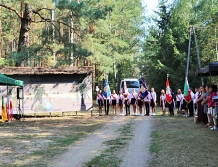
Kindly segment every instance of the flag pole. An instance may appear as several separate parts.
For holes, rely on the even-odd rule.
[[[184,77],[188,78],[189,62],[190,62],[190,53],[191,41],[191,37],[193,29],[193,26],[191,26],[190,29],[189,39],[188,50],[187,61],[186,72],[186,76]]]

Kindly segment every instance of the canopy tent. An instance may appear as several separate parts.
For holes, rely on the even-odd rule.
[[[195,76],[218,76],[218,62],[211,62],[207,67],[203,68],[200,69],[195,72]]]
[[[23,81],[14,79],[6,76],[0,73],[0,85],[4,85],[7,86],[7,101],[5,104],[4,99],[3,95],[2,97],[2,122],[6,122],[9,121],[10,118],[11,120],[10,116],[8,117],[9,114],[8,113],[6,107],[7,109],[6,105],[9,105],[8,94],[9,89],[8,86],[19,86],[21,87],[16,89],[18,90],[23,89],[24,82]],[[18,113],[16,119],[18,119],[18,120],[22,117],[23,111],[21,110],[20,99],[19,97],[18,104]]]
[[[6,76],[0,73],[0,85],[16,86],[23,86],[24,84],[24,82],[23,81],[14,79]]]

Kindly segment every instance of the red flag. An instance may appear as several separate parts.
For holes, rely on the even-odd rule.
[[[167,77],[166,84],[166,100],[170,105],[172,102],[172,97],[170,89],[169,81]]]
[[[186,76],[184,86],[184,97],[186,102],[189,103],[190,103],[192,99],[191,96],[191,92],[189,88],[189,84]]]
[[[191,95],[191,91],[189,89],[188,91],[188,95],[186,96],[184,96],[186,102],[189,103],[192,101]]]

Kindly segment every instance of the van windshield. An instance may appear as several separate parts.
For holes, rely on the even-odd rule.
[[[127,86],[127,88],[139,88],[139,82],[135,81],[125,81]],[[124,81],[122,82],[122,86],[123,88]]]

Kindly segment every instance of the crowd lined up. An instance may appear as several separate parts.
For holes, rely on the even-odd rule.
[[[176,101],[178,112],[181,116],[183,113],[185,117],[192,116],[196,115],[195,116],[198,123],[205,123],[207,127],[211,129],[212,130],[216,130],[217,128],[217,122],[216,118],[217,113],[216,108],[216,103],[213,99],[214,97],[218,95],[217,86],[215,85],[209,86],[211,85],[208,85],[204,86],[196,87],[194,91],[190,88],[189,92],[190,96],[189,100],[185,99],[185,98],[180,89],[177,90]]]
[[[216,102],[212,99],[216,96],[218,96],[218,90],[216,85],[205,85],[207,86],[196,87],[194,91],[190,87],[189,92],[190,99],[185,98],[180,89],[178,89],[176,95],[175,95],[171,89],[170,94],[171,98],[172,96],[172,101],[167,101],[165,90],[161,90],[160,103],[162,111],[162,115],[166,115],[166,107],[168,107],[169,113],[170,116],[174,116],[174,109],[177,108],[177,114],[186,117],[192,117],[195,115],[197,122],[201,123],[205,123],[207,127],[213,130],[217,130],[217,122],[216,118],[217,113],[216,108]],[[142,97],[141,90],[137,93],[133,88],[131,94],[126,87],[124,90],[120,90],[118,95],[114,89],[110,96],[106,98],[100,89],[97,95],[96,102],[99,108],[99,115],[102,116],[102,111],[103,105],[105,110],[105,115],[109,115],[109,106],[111,105],[115,116],[117,113],[117,108],[119,108],[119,116],[125,116],[130,115],[130,107],[132,107],[133,115],[145,116],[149,116],[150,112],[150,106],[152,110],[151,115],[155,115],[156,107],[157,96],[154,88],[151,88],[151,92],[147,91],[149,93],[144,97]],[[143,113],[142,107],[146,108]],[[138,111],[136,110],[138,105]]]
[[[105,111],[105,115],[108,115],[109,111],[109,107],[111,104],[113,111],[113,112],[116,116],[117,108],[118,106],[120,114],[118,115],[122,116],[126,115],[124,116],[130,115],[130,108],[132,105],[132,111],[133,111],[132,115],[136,116],[137,115],[141,116],[146,115],[144,116],[149,116],[150,110],[150,105],[152,108],[152,115],[155,115],[156,105],[156,93],[154,90],[154,88],[151,88],[151,92],[148,91],[148,93],[146,97],[143,97],[141,93],[141,90],[138,92],[135,91],[135,89],[132,89],[132,93],[128,92],[128,88],[124,88],[124,90],[120,90],[119,93],[120,94],[116,94],[115,90],[113,90],[110,96],[106,98],[101,90],[98,92],[96,100],[96,104],[98,105],[99,109],[99,114],[101,117],[102,113],[102,109],[104,105]],[[145,111],[143,114],[142,108],[144,104],[145,110]],[[139,113],[137,113],[137,112],[137,107],[138,105]]]

